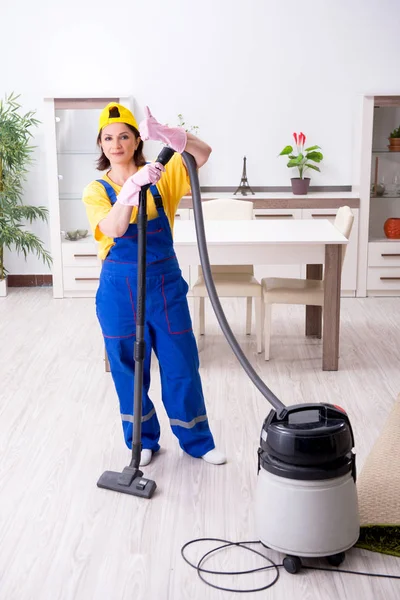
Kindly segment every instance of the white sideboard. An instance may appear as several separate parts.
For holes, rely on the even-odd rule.
[[[91,237],[77,242],[62,241],[63,297],[93,297],[97,289],[101,267],[101,261],[97,258],[96,244]],[[342,296],[354,296],[357,285],[357,259],[358,217],[359,209],[353,209],[355,220],[349,243],[347,247],[342,276]],[[327,218],[333,222],[338,209],[315,208],[313,209],[254,209],[253,213],[254,219],[289,219],[310,219]],[[255,275],[257,279],[269,276],[298,277],[305,277],[305,265],[260,265],[255,265]],[[191,287],[197,277],[198,265],[182,267],[183,275]],[[176,219],[194,219],[193,209],[183,208],[178,210]]]

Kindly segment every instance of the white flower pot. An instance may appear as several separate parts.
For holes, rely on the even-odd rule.
[[[6,297],[7,295],[7,278],[3,278],[5,279],[0,279],[0,297]]]

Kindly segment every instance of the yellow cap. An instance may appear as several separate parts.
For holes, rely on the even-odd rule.
[[[110,124],[115,123],[125,123],[134,127],[138,130],[138,125],[134,116],[130,110],[120,104],[116,103],[109,103],[102,111],[99,118],[99,132],[105,127]],[[118,110],[119,116],[115,117],[110,117],[110,112],[112,108],[116,108]]]

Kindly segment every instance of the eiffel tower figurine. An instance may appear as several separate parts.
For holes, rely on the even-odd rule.
[[[247,179],[246,166],[246,156],[244,156],[243,163],[243,170],[241,180],[239,186],[234,193],[235,196],[239,191],[242,195],[247,195],[248,191],[249,192],[254,195],[254,193],[251,188],[249,184]]]

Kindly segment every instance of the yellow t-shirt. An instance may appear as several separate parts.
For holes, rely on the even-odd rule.
[[[190,181],[181,154],[176,153],[167,164],[160,180],[156,185],[162,198],[164,209],[172,230],[174,223],[175,214],[181,199],[190,190]],[[87,215],[94,237],[98,243],[98,257],[103,260],[107,255],[114,243],[114,239],[107,236],[100,231],[98,225],[108,214],[112,207],[106,191],[103,185],[97,181],[93,181],[84,189],[83,199],[86,209]],[[158,216],[153,196],[149,190],[147,194],[147,214],[150,221]],[[103,174],[98,177],[104,180],[112,186],[118,196],[121,187],[109,179],[107,175]],[[133,207],[130,223],[135,223],[137,219],[138,207]]]

